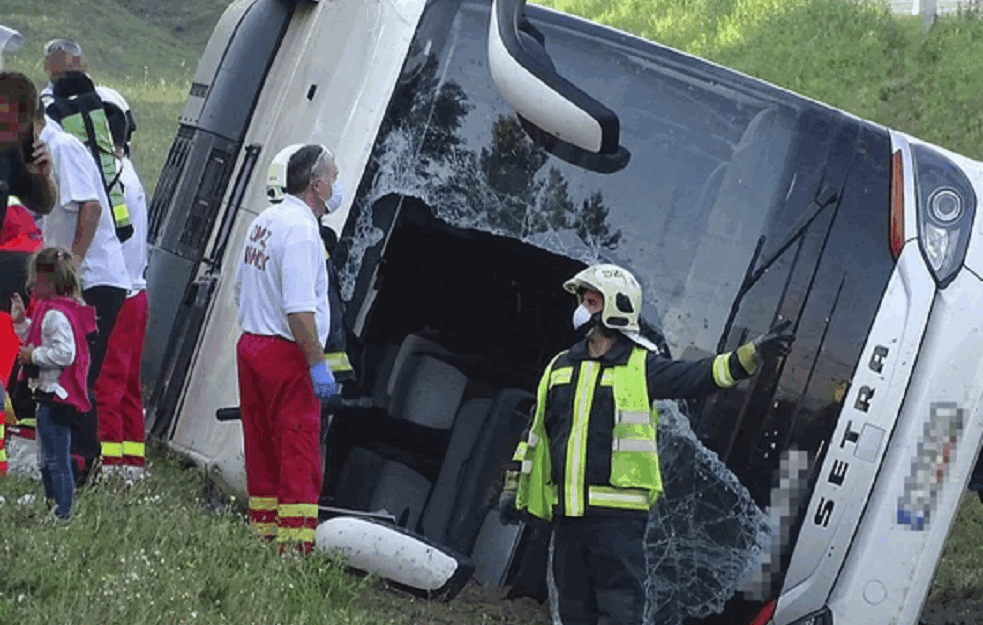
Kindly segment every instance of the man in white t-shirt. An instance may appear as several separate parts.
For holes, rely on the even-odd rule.
[[[141,387],[140,367],[148,317],[145,272],[147,265],[147,206],[145,192],[132,162],[128,157],[130,136],[132,131],[129,105],[121,94],[110,88],[98,87],[97,91],[103,102],[116,150],[116,155],[122,162],[120,178],[133,229],[133,235],[122,243],[122,252],[131,286],[110,336],[102,369],[96,385],[103,474],[118,474],[126,480],[140,480],[145,474],[145,427]]]
[[[53,173],[59,190],[55,208],[41,221],[45,246],[62,248],[70,251],[78,267],[85,301],[96,309],[98,336],[92,348],[89,375],[89,387],[93,390],[105,356],[108,339],[130,287],[130,279],[127,273],[120,242],[117,238],[102,177],[92,154],[79,140],[64,131],[52,120],[46,119],[39,138],[48,145],[53,165]],[[79,483],[84,483],[100,451],[97,429],[97,408],[82,417],[73,433],[72,441]]]
[[[318,220],[325,212],[338,171],[332,154],[321,145],[305,145],[295,150],[287,162],[284,202],[268,208],[251,223],[242,249],[236,287],[242,336],[236,344],[250,520],[262,537],[282,544],[295,543],[304,554],[312,550],[322,479],[320,455],[320,402],[336,393],[335,381],[323,357],[330,326],[326,264]]]

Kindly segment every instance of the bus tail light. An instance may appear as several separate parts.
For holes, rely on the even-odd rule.
[[[770,623],[776,609],[777,601],[773,599],[766,603],[755,617],[748,625],[767,625]]]
[[[895,261],[899,257],[904,243],[904,181],[903,158],[901,150],[896,150],[892,156],[891,171],[890,204],[890,228],[889,232],[891,253]]]

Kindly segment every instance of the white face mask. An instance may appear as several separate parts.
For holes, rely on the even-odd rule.
[[[572,322],[574,329],[578,329],[591,320],[592,315],[586,307],[585,305],[581,304],[574,310],[572,318]]]
[[[325,214],[331,214],[340,208],[344,198],[344,190],[340,180],[336,180],[332,187],[332,195],[325,203]]]

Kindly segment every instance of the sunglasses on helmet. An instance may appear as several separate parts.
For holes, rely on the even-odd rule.
[[[80,45],[73,40],[64,38],[55,38],[44,45],[44,55],[49,56],[60,51],[71,56],[80,56],[82,52]]]

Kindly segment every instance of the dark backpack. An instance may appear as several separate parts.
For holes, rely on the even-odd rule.
[[[53,83],[53,100],[46,109],[48,116],[59,123],[63,129],[83,142],[91,153],[102,174],[103,184],[110,202],[117,238],[122,242],[130,238],[134,232],[128,208],[125,203],[120,176],[123,165],[116,157],[113,140],[103,104],[90,78],[83,73],[71,72]]]

